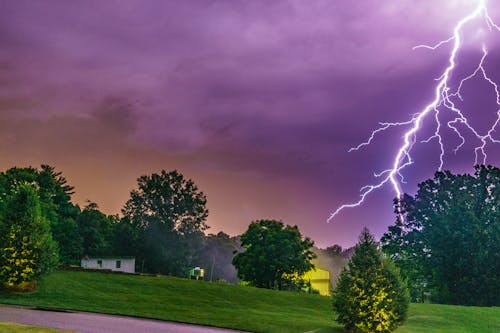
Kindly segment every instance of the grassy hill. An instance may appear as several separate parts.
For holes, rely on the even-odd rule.
[[[329,298],[320,296],[268,290],[232,285],[211,283],[168,277],[156,277],[121,275],[81,272],[57,271],[42,279],[38,292],[24,294],[0,293],[0,303],[61,308],[115,314],[127,315],[209,325],[258,332],[306,332],[310,331],[339,333],[344,331],[334,321]],[[500,331],[500,308],[460,307],[456,306],[411,304],[409,321],[396,332],[403,333],[455,333],[460,332],[475,333],[491,333]]]

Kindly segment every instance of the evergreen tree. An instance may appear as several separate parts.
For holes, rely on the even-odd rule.
[[[346,329],[359,332],[391,332],[405,320],[409,302],[409,298],[406,286],[400,278],[396,268],[388,258],[384,258],[369,230],[365,228],[360,235],[359,242],[355,248],[353,256],[349,262],[348,267],[342,271],[333,294],[333,307],[338,316],[336,321],[344,325]]]
[[[76,220],[80,213],[80,208],[71,202],[71,197],[74,193],[74,188],[68,184],[66,179],[62,176],[62,172],[56,171],[54,167],[46,165],[42,165],[38,173],[37,181],[40,187],[40,196],[46,208],[50,212],[48,215],[53,239],[58,243],[60,263],[65,265],[72,264],[78,264],[83,254],[82,238],[79,232]],[[42,212],[44,212],[43,205]]]
[[[32,281],[55,266],[58,260],[56,243],[52,240],[49,223],[42,215],[40,205],[39,196],[35,187],[27,183],[20,183],[14,187],[10,195],[4,198],[1,208],[0,223],[0,282],[2,286],[9,288],[15,287],[23,283]]]
[[[82,244],[82,239],[78,233],[76,221],[81,209],[70,201],[73,193],[73,187],[67,184],[67,180],[63,177],[61,172],[57,172],[53,167],[46,165],[42,165],[39,169],[31,167],[23,168],[14,167],[0,173],[0,199],[4,198],[10,194],[13,188],[18,184],[25,182],[36,185],[37,190],[39,197],[40,207],[42,215],[49,221],[52,237],[58,245],[59,253],[59,257],[62,264],[78,263],[83,253]]]

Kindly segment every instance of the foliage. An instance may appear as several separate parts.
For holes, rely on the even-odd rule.
[[[259,220],[251,223],[248,229],[241,237],[241,244],[245,251],[234,256],[233,263],[238,271],[238,277],[257,287],[282,290],[287,285],[293,285],[294,275],[301,275],[314,267],[310,260],[314,258],[314,253],[309,249],[314,245],[313,241],[308,238],[303,238],[297,226],[286,226],[281,222],[273,220]]]
[[[335,244],[333,245],[328,247],[324,250],[332,257],[333,257],[337,256],[341,254],[343,250],[341,246],[337,244]]]
[[[116,216],[111,219],[113,219],[112,228],[112,243],[113,255],[122,256],[129,256],[134,255],[138,256],[141,246],[141,240],[140,236],[143,232],[141,230],[133,225],[132,224],[129,219],[125,218],[125,217],[121,219]],[[138,262],[138,257],[136,257],[136,265]],[[144,270],[139,270],[142,272]]]
[[[130,197],[122,211],[124,216],[122,223],[131,225],[134,230],[129,237],[132,244],[131,249],[136,256],[138,262],[147,272],[178,275],[185,275],[186,270],[194,263],[199,249],[202,244],[202,232],[208,228],[205,221],[208,215],[206,207],[206,197],[197,187],[192,180],[186,180],[178,171],[163,172],[149,176],[141,176],[138,180],[138,189],[133,190]],[[117,228],[120,234],[129,226]]]
[[[419,189],[414,198],[406,194],[400,202],[395,202],[396,208],[401,210],[396,222],[382,238],[384,251],[391,256],[409,282],[413,300],[423,301],[424,292],[429,292],[434,301],[453,304],[474,305],[500,305],[500,243],[500,169],[494,167],[477,166],[474,175],[455,175],[449,172],[437,172],[434,178],[419,184]]]
[[[143,232],[145,233],[139,238],[144,240],[142,247],[144,255],[144,267],[146,272],[172,275],[177,276],[186,276],[188,269],[194,267],[198,261],[199,250],[203,241],[203,234],[193,232],[189,234],[181,235],[169,229],[166,225],[159,223],[153,223]]]
[[[20,168],[14,167],[4,172],[0,173],[0,198],[5,198],[17,184],[25,182],[32,184],[36,184],[40,199],[40,207],[42,215],[49,221],[53,239],[58,243],[60,261],[64,264],[76,263],[80,258],[82,254],[82,240],[78,233],[77,226],[75,221],[80,211],[79,207],[75,205],[71,202],[71,196],[73,193],[73,187],[69,186],[66,179],[62,176],[61,172],[56,172],[53,167],[46,165],[42,165],[40,169],[30,167],[24,168]]]
[[[38,183],[40,187],[40,194],[48,209],[46,213],[50,221],[53,238],[57,242],[59,249],[59,256],[62,264],[76,264],[83,255],[82,240],[78,232],[76,221],[81,209],[70,201],[74,188],[67,184],[67,180],[63,177],[61,172],[57,172],[53,167],[43,164],[38,172]]]
[[[48,272],[57,262],[57,247],[51,236],[49,223],[42,215],[37,191],[33,185],[26,183],[19,183],[13,189],[9,196],[3,198],[0,220],[1,227],[0,240],[0,284],[8,288],[32,281],[39,277],[43,273]]]
[[[363,332],[391,332],[405,320],[409,302],[406,287],[400,278],[397,270],[387,258],[383,258],[382,253],[377,249],[377,244],[366,227],[362,232],[358,243],[355,248],[353,256],[349,262],[348,268],[342,271],[333,294],[333,307],[338,316],[336,321],[344,325],[345,329]]]
[[[113,251],[113,217],[109,217],[100,211],[99,210],[97,204],[89,202],[77,217],[77,221],[78,233],[82,239],[83,253],[90,256],[101,255],[111,255]]]

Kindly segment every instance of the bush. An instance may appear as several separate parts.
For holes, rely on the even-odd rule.
[[[409,297],[406,285],[399,276],[399,272],[393,263],[389,259],[382,256],[373,237],[365,227],[360,236],[359,242],[356,246],[353,256],[349,262],[348,267],[343,270],[339,277],[336,288],[333,293],[333,307],[337,315],[336,321],[343,325],[348,330],[360,332],[391,332],[405,320],[409,303]]]

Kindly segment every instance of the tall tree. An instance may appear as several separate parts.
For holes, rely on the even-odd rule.
[[[57,264],[57,247],[51,236],[49,223],[43,216],[41,212],[39,196],[34,185],[27,183],[20,183],[15,185],[9,194],[3,198],[0,214],[0,284],[9,288],[17,286],[24,282],[30,282],[49,270]]]
[[[111,255],[113,251],[113,217],[109,217],[100,211],[96,203],[89,202],[79,215],[77,218],[78,232],[83,241],[83,254],[94,256],[97,255]]]
[[[348,264],[348,269],[344,268],[338,280],[337,285],[332,296],[334,309],[337,315],[336,321],[344,325],[347,330],[361,332],[391,332],[405,320],[409,303],[409,296],[405,285],[400,278],[397,270],[388,258],[384,258],[369,230],[365,228],[362,232],[351,259]]]
[[[434,178],[421,183],[415,197],[406,195],[401,202],[395,202],[403,211],[398,217],[395,225],[390,227],[382,239],[384,249],[395,261],[409,281],[412,288],[412,296],[421,300],[423,291],[430,292],[433,300],[444,303],[472,305],[500,305],[500,277],[498,273],[500,269],[500,169],[489,166],[477,166],[474,175],[455,175],[449,172],[437,172]]]
[[[142,256],[142,249],[144,245],[141,240],[144,238],[144,231],[132,224],[129,219],[125,217],[121,218],[117,216],[112,216],[112,236],[112,255],[127,256],[136,255],[136,265],[140,261],[142,265],[142,259],[140,260],[139,256]],[[143,271],[141,264],[140,271]]]
[[[143,176],[138,179],[138,188],[131,192],[131,196],[122,211],[124,217],[122,223],[130,223],[136,230],[133,234],[134,249],[138,264],[144,266],[146,270],[151,272],[178,275],[184,275],[187,268],[194,263],[199,248],[202,244],[202,232],[207,229],[206,220],[208,213],[206,206],[206,197],[197,187],[192,180],[186,180],[183,175],[176,171],[167,172],[162,170],[161,173],[148,176]]]
[[[241,244],[245,251],[236,255],[233,260],[234,265],[238,271],[238,277],[257,287],[275,289],[282,289],[285,284],[290,284],[291,277],[298,277],[314,267],[311,261],[315,256],[311,249],[314,244],[314,242],[308,238],[303,238],[297,226],[284,225],[282,222],[273,220],[259,220],[251,223],[248,229],[241,237]]]
[[[61,172],[56,172],[53,167],[46,165],[42,165],[40,169],[30,167],[24,168],[20,168],[14,167],[4,172],[0,173],[0,198],[6,196],[16,184],[24,182],[33,183],[37,185],[40,198],[40,206],[42,214],[47,218],[51,226],[51,230],[54,240],[58,243],[58,247],[60,252],[59,256],[62,264],[68,264],[77,262],[80,258],[82,254],[82,241],[78,233],[77,226],[75,221],[80,211],[79,207],[75,205],[71,202],[71,196],[73,193],[73,187],[69,186],[66,179],[62,176]]]

